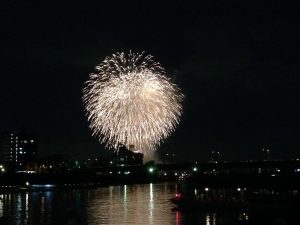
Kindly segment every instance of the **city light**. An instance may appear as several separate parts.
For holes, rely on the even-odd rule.
[[[147,170],[151,173],[155,172],[154,171],[154,169],[155,168],[151,167]]]

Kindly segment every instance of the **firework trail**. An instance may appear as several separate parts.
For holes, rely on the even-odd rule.
[[[83,100],[87,114],[88,120],[94,136],[98,137],[101,143],[106,143],[106,147],[112,149],[117,150],[119,143],[123,144],[127,146],[132,145],[137,149],[144,153],[148,151],[153,150],[166,138],[172,133],[178,124],[182,111],[182,105],[183,95],[178,87],[170,81],[161,65],[153,60],[151,55],[144,55],[144,53],[135,53],[129,52],[128,54],[122,53],[115,53],[110,57],[106,57],[103,62],[96,66],[96,72],[91,74],[83,90]]]

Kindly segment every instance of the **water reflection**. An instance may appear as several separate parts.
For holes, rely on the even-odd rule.
[[[216,213],[207,213],[205,217],[205,224],[208,225],[216,225]]]
[[[96,224],[100,223],[105,224],[169,224],[170,221],[174,221],[174,212],[171,211],[172,205],[169,200],[174,194],[175,184],[170,184],[166,186],[166,184],[147,184],[143,185],[126,185],[126,186],[103,188],[95,191],[103,198],[91,199],[86,201],[88,202],[87,209],[87,219],[90,224]],[[123,193],[119,196],[119,190]],[[110,198],[104,198],[107,194]],[[105,207],[109,207],[109,209],[105,209]]]
[[[177,211],[176,214],[176,225],[182,224],[181,223],[181,213]]]
[[[205,224],[207,225],[211,225],[210,222],[210,217],[208,213],[205,218]]]
[[[4,195],[2,195],[4,194],[0,195],[0,217],[3,217],[3,209],[4,205],[3,207],[3,201]]]
[[[176,184],[162,183],[164,184],[125,185],[121,186],[107,187],[94,190],[73,191],[59,192],[40,192],[26,193],[4,194],[0,195],[0,224],[40,225],[61,224],[66,224],[70,219],[71,211],[73,217],[80,218],[84,223],[89,225],[108,224],[147,224],[151,225],[158,224],[162,225],[167,224],[172,224],[181,225],[185,224],[212,225],[237,224],[272,224],[276,225],[283,221],[293,221],[293,224],[300,224],[299,218],[297,218],[297,212],[290,210],[287,212],[281,212],[273,215],[261,210],[261,215],[255,215],[247,209],[239,210],[225,210],[214,211],[200,210],[196,212],[180,212],[172,211],[173,205],[169,200],[176,192]],[[258,218],[264,218],[263,220]]]
[[[153,185],[154,184],[150,183],[150,188],[149,195],[150,193],[149,206],[149,224],[153,224],[153,211],[154,207],[153,196]]]
[[[123,202],[124,206],[124,216],[126,221],[127,217],[127,211],[128,213],[127,206],[127,185],[125,185],[123,186],[124,190],[124,194],[123,197],[124,195],[123,199],[124,198],[123,200],[124,204]]]
[[[25,214],[24,223],[27,224],[28,223],[29,213],[29,196],[28,195],[30,194],[26,193],[25,196]]]
[[[45,197],[43,196],[41,196],[40,201],[40,209],[41,211],[40,212],[41,218],[45,218]],[[41,223],[44,221],[40,221]]]
[[[127,185],[124,185],[124,203],[128,202],[127,201]]]
[[[19,194],[16,196],[14,196],[13,196],[12,200],[15,197],[16,197],[16,212],[15,219],[18,225],[19,224],[28,224],[29,212],[29,198],[28,193],[24,193],[26,194]],[[7,199],[12,199],[10,198],[11,195],[9,194],[9,198]]]

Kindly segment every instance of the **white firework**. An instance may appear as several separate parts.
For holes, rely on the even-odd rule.
[[[135,53],[129,52],[128,54],[122,53],[117,53],[105,58],[105,60],[96,67],[96,73],[91,73],[83,91],[84,92],[83,99],[90,127],[93,131],[93,135],[98,137],[101,143],[106,143],[106,147],[112,149],[117,150],[119,144],[123,144],[127,146],[132,145],[137,149],[144,153],[151,150],[155,150],[158,145],[173,132],[179,122],[180,117],[182,113],[182,105],[183,95],[178,87],[167,78],[165,71],[158,62],[153,61],[152,56],[141,53]]]

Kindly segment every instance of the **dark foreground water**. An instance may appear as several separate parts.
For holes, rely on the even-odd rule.
[[[263,212],[259,215],[252,215],[248,210],[238,210],[236,211],[224,210],[217,212],[212,212],[202,211],[181,213],[171,210],[175,206],[168,200],[176,194],[177,184],[163,183],[161,184],[127,185],[119,186],[114,186],[90,190],[79,191],[41,192],[10,194],[0,195],[0,224],[32,225],[69,224],[87,224],[91,225],[106,224],[112,224],[116,225],[127,224],[156,224],[160,225],[167,224],[176,224],[220,225],[239,224],[298,224],[291,215],[267,214]]]

